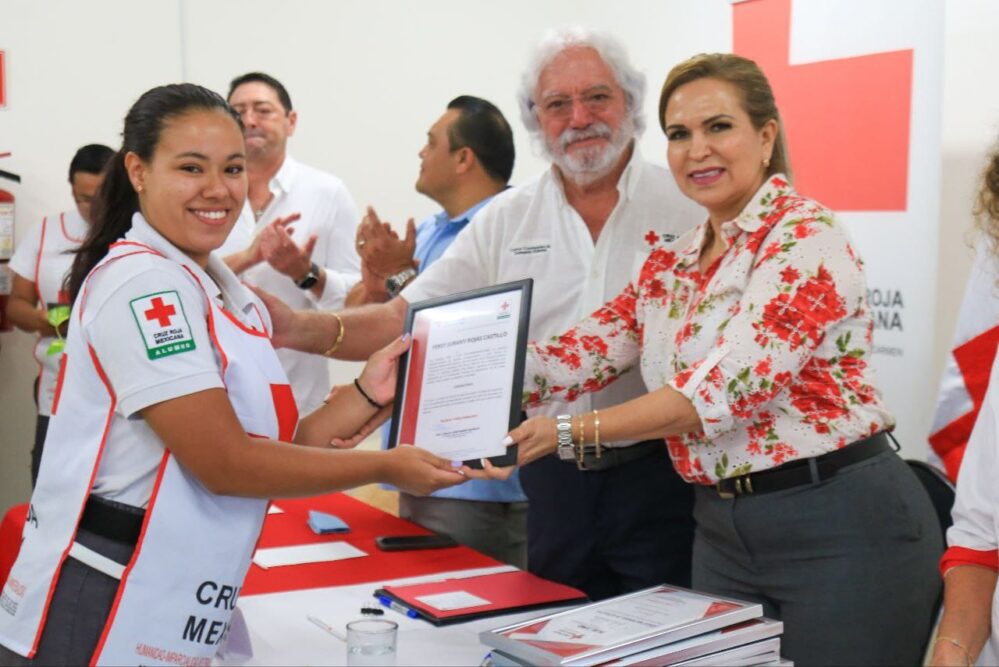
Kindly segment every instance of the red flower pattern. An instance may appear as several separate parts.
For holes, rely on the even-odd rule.
[[[540,346],[532,343],[528,378],[543,378],[547,387],[525,386],[529,402],[555,395],[571,401],[584,392],[600,390],[640,358],[643,378],[650,388],[667,385],[687,396],[698,412],[704,431],[667,436],[671,461],[681,476],[691,483],[709,484],[727,477],[834,450],[893,424],[871,381],[869,363],[873,325],[859,259],[827,209],[794,193],[783,178],[773,177],[738,218],[721,226],[730,247],[705,275],[697,266],[703,230],[694,230],[673,245],[656,247],[645,262],[638,281],[580,325]]]

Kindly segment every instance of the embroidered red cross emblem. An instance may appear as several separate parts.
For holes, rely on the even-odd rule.
[[[650,230],[644,237],[645,241],[651,246],[655,246],[659,240],[659,236],[655,231]]]
[[[147,320],[158,320],[159,326],[165,327],[170,325],[170,317],[177,313],[174,305],[168,305],[164,303],[161,297],[156,297],[151,301],[152,308],[143,312]]]

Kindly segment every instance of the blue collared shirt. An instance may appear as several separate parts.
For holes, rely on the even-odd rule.
[[[452,242],[467,225],[473,216],[493,198],[488,197],[454,218],[450,218],[446,211],[442,211],[422,221],[417,228],[414,258],[418,260],[420,272],[441,257]],[[440,490],[431,495],[434,497],[477,501],[500,502],[521,502],[527,499],[519,483],[519,471],[515,471],[508,480],[470,480],[460,485]],[[382,430],[383,447],[387,446],[391,423],[386,423]]]

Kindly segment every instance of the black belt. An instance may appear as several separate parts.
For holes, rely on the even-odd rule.
[[[815,457],[793,461],[775,468],[719,480],[714,488],[722,498],[732,498],[739,495],[763,494],[791,488],[802,485],[822,482],[832,477],[842,468],[892,450],[887,432],[880,432],[873,436],[850,444],[838,450]]]
[[[79,527],[91,533],[120,542],[135,545],[140,535],[145,515],[145,510],[132,506],[91,495],[87,500],[80,522]]]
[[[594,445],[584,445],[584,453],[581,462],[574,459],[568,462],[579,466],[580,471],[601,471],[613,468],[655,455],[668,456],[668,451],[662,439],[642,441],[629,446],[617,447],[601,446],[599,458]]]

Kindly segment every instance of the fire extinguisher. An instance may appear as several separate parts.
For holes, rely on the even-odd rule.
[[[13,328],[6,315],[8,298],[11,292],[13,280],[13,275],[8,265],[14,249],[14,219],[15,199],[14,194],[0,187],[0,332],[7,332],[12,330]],[[0,179],[7,179],[17,183],[22,179],[17,175],[0,169]],[[10,156],[10,152],[0,152],[0,158]]]

